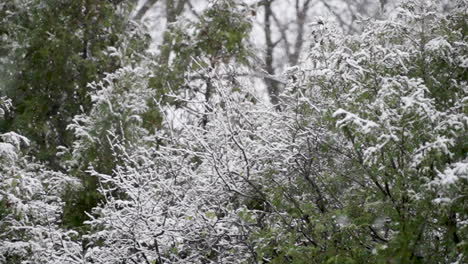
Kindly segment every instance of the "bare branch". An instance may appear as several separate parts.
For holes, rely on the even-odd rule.
[[[158,0],[147,0],[143,6],[138,10],[134,17],[134,19],[138,21],[142,19],[144,15],[148,12],[149,9],[155,5]]]

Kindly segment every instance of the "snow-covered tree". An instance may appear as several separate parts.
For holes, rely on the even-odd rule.
[[[14,132],[0,133],[0,262],[5,263],[80,263],[81,245],[75,241],[76,237],[76,232],[62,228],[61,224],[63,200],[60,198],[68,188],[72,188],[77,182],[63,173],[52,171],[26,155],[29,144],[28,139]],[[0,114],[2,115],[12,105],[10,101],[3,97],[0,100]]]
[[[289,173],[295,173],[293,183],[280,186],[278,208],[287,214],[289,229],[275,225],[260,229],[260,257],[279,262],[312,259],[316,262],[332,261],[355,263],[384,261],[407,262],[430,261],[438,263],[464,261],[466,246],[466,171],[467,135],[466,102],[467,94],[466,71],[466,1],[459,1],[458,5],[447,14],[438,11],[438,4],[428,1],[407,1],[399,7],[388,21],[368,21],[362,34],[345,36],[329,24],[317,25],[310,50],[299,67],[291,68],[287,74],[290,83],[283,96],[286,115],[289,108],[295,114],[293,142],[298,144],[298,154],[291,153],[293,164],[285,170]]]
[[[287,68],[282,75],[275,77],[274,60],[267,61],[267,66],[258,63],[256,54],[247,43],[257,5],[262,5],[264,22],[273,21],[278,28],[282,25],[276,16],[279,1],[246,2],[238,0],[214,1],[200,12],[192,9],[194,20],[181,15],[190,1],[165,1],[168,22],[157,53],[139,52],[144,45],[142,29],[131,21],[135,29],[121,38],[118,45],[100,47],[104,61],[113,61],[117,66],[85,85],[89,103],[64,129],[74,136],[73,143],[61,147],[56,159],[62,172],[53,171],[28,155],[29,140],[15,132],[1,130],[0,139],[0,262],[16,263],[380,263],[463,263],[467,261],[468,226],[467,203],[468,164],[467,73],[467,2],[407,0],[385,15],[359,19],[359,31],[340,26],[331,19],[321,19],[307,26],[311,36],[296,39],[301,45],[285,51],[297,65]],[[287,31],[279,32],[265,24],[268,57],[276,54],[272,49],[291,44]],[[315,2],[326,6],[327,1],[295,1],[298,19],[304,16]],[[13,107],[10,100],[0,96],[0,119]],[[268,87],[265,93],[252,76],[264,78]],[[357,1],[350,10],[370,1]],[[273,44],[275,33],[284,34]],[[259,75],[258,68],[270,69]]]
[[[90,109],[90,100],[87,94],[87,83],[102,78],[106,72],[113,71],[120,67],[118,60],[106,52],[109,46],[119,49],[125,47],[129,57],[133,55],[132,51],[145,49],[144,35],[135,34],[134,25],[128,18],[130,7],[127,1],[104,1],[88,0],[84,1],[38,0],[7,0],[0,3],[0,32],[5,55],[0,55],[1,70],[3,79],[0,85],[0,93],[9,97],[13,104],[13,109],[6,117],[0,128],[2,132],[14,130],[28,137],[31,141],[31,151],[39,160],[47,162],[52,169],[63,169],[57,158],[56,153],[60,145],[69,147],[73,139],[73,134],[66,129],[75,115]],[[128,48],[130,42],[133,49]]]

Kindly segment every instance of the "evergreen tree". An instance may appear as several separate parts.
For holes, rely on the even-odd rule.
[[[14,62],[14,69],[9,71],[9,82],[4,81],[0,91],[12,100],[13,108],[0,127],[2,131],[15,130],[31,139],[36,158],[46,161],[55,169],[63,169],[56,158],[57,146],[69,147],[73,139],[73,134],[66,129],[74,116],[89,111],[91,103],[88,93],[87,84],[102,77],[104,73],[117,69],[120,65],[114,57],[108,55],[108,47],[119,49],[124,43],[130,24],[128,17],[129,8],[124,4],[115,4],[110,1],[83,0],[77,1],[62,1],[54,0],[38,1],[8,1],[1,6],[4,17],[1,24],[2,34],[10,45],[7,51],[13,54],[8,57]]]

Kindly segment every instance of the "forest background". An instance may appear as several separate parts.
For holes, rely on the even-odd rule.
[[[468,263],[468,239],[468,40],[467,0],[378,0],[130,0],[5,0],[0,5],[0,263],[140,263],[151,264],[174,263]]]

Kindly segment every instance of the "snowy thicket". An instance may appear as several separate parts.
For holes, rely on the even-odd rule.
[[[461,0],[443,13],[439,1],[408,0],[389,13],[385,20],[361,20],[362,32],[351,35],[343,33],[340,27],[329,21],[313,24],[301,60],[279,76],[266,76],[286,85],[278,95],[278,106],[261,94],[246,72],[254,62],[244,41],[250,29],[249,18],[243,18],[241,8],[226,12],[239,1],[222,1],[209,7],[197,25],[187,21],[176,23],[158,55],[131,54],[110,47],[107,54],[121,63],[117,70],[104,74],[101,80],[89,83],[90,109],[75,117],[67,129],[74,134],[74,144],[60,149],[63,172],[54,171],[27,154],[30,140],[14,132],[0,133],[0,262],[11,263],[356,263],[463,263],[467,261],[468,239],[468,158],[467,1]],[[91,181],[97,201],[79,227],[62,223],[76,204],[66,196],[79,190],[90,192]],[[0,118],[13,106],[7,98],[0,97]]]
[[[24,155],[24,149],[29,147],[29,140],[14,132],[0,133],[0,238],[0,263],[80,263],[70,256],[81,252],[81,246],[76,243],[77,232],[65,229],[60,226],[63,203],[61,198],[65,193],[65,189],[78,183],[75,180],[62,173],[52,171],[34,161],[29,157]],[[5,98],[1,98],[0,105],[3,113],[8,110],[10,102]]]

